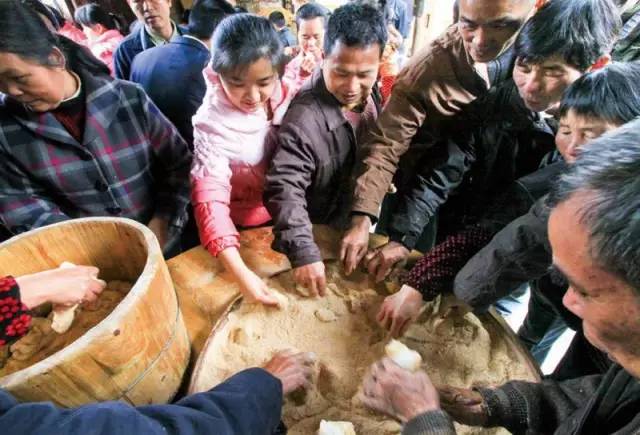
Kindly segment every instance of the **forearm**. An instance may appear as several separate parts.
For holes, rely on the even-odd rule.
[[[437,411],[431,411],[420,415],[407,422],[402,431],[402,435],[455,435],[456,431],[451,419],[442,409]]]

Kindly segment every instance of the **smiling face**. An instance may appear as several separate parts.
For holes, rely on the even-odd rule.
[[[563,299],[563,304],[573,313],[581,319],[585,336],[593,345],[608,355],[636,377],[640,377],[640,295],[621,279],[605,270],[592,258],[590,246],[590,233],[581,218],[581,210],[591,198],[587,193],[576,193],[552,211],[549,221],[549,239],[552,247],[554,264],[565,276],[569,282],[569,288]]]
[[[139,21],[144,23],[157,34],[162,34],[164,30],[171,26],[170,11],[171,13],[171,0],[129,0],[130,7]]]
[[[265,107],[266,102],[270,99],[274,91],[279,75],[269,59],[265,58],[261,58],[252,64],[246,69],[220,74],[220,79],[224,90],[229,100],[235,107],[244,112],[251,113]]]
[[[559,106],[563,94],[567,87],[581,76],[583,72],[568,64],[558,56],[553,56],[540,63],[535,64],[527,63],[520,58],[516,59],[516,64],[513,71],[513,78],[515,83],[518,88],[519,93],[525,104],[531,110],[537,112],[551,112]]]
[[[366,47],[349,47],[337,41],[330,53],[326,54],[323,64],[323,75],[327,89],[340,103],[345,108],[350,109],[363,103],[369,96],[377,78],[381,54],[379,44],[373,44]]]
[[[493,60],[503,49],[521,26],[532,9],[533,2],[525,0],[459,0],[459,17],[458,28],[462,36],[465,49],[474,62],[487,62]]]
[[[64,57],[57,49],[50,56],[52,63],[62,66],[44,66],[32,60],[23,58],[11,53],[0,53],[0,91],[34,112],[44,112],[55,109],[65,97],[65,84],[69,74],[62,65],[64,65]]]
[[[580,148],[586,143],[598,137],[611,130],[618,128],[621,124],[611,123],[602,119],[593,117],[588,117],[577,114],[573,110],[569,110],[566,115],[560,119],[559,127],[555,141],[558,150],[567,163],[572,164],[578,156]]]

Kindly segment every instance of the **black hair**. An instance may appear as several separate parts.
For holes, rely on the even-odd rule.
[[[222,20],[227,16],[235,13],[233,6],[224,0],[198,0],[193,5],[189,16],[188,27],[188,34],[193,36],[202,40],[207,40],[211,38],[215,29]]]
[[[317,18],[322,18],[326,28],[328,16],[325,9],[317,4],[313,3],[307,3],[299,8],[295,15],[295,22],[299,29],[301,21],[305,21],[310,20]]]
[[[55,20],[57,23],[57,27],[58,29],[64,26],[67,20],[65,18],[59,10],[55,7],[47,5],[45,5],[49,10],[52,15],[53,15]]]
[[[324,42],[324,51],[326,55],[330,55],[335,46],[338,41],[349,47],[367,47],[377,43],[380,48],[380,55],[382,55],[387,39],[387,26],[381,11],[370,5],[355,3],[349,3],[338,8],[334,11],[329,19]]]
[[[234,71],[240,68],[245,68],[262,58],[268,58],[276,70],[280,70],[284,60],[284,51],[279,37],[268,20],[253,14],[234,14],[223,19],[215,30],[212,39],[212,58],[211,65],[213,70],[218,73],[226,73]]]
[[[559,55],[565,62],[581,71],[585,71],[600,58],[609,53],[616,39],[621,23],[619,11],[611,0],[550,0],[527,21],[518,35],[515,42],[515,54],[524,63],[540,63],[552,56]]]
[[[30,3],[22,0],[1,0],[0,5],[0,52],[12,53],[23,58],[31,60],[45,66],[60,66],[52,64],[50,55],[55,48],[59,49],[65,57],[67,68],[77,73],[84,72],[95,75],[109,75],[109,70],[107,66],[96,58],[85,48],[65,37],[51,32],[36,10],[32,8]]]
[[[586,226],[589,233],[589,245],[591,257],[601,268],[623,280],[640,296],[640,209],[640,130],[640,120],[634,120],[591,141],[582,148],[580,155],[576,161],[554,187],[548,197],[547,204],[552,207],[565,202],[578,193],[584,193],[585,197],[578,212],[581,222]]]
[[[283,13],[279,11],[274,11],[269,14],[268,19],[270,22],[279,28],[285,27],[286,25],[286,21]]]
[[[56,15],[52,12],[53,8],[49,7],[38,0],[23,0],[23,4],[33,10],[40,15],[44,17],[51,23],[53,27],[56,31],[60,29],[64,23],[59,21]]]
[[[582,116],[601,119],[611,123],[624,124],[640,116],[640,63],[636,62],[629,63],[615,63],[598,70],[583,75],[568,87],[564,94],[559,110],[560,116],[564,116],[571,110]]]
[[[124,25],[117,16],[104,10],[101,6],[95,3],[89,3],[77,8],[74,14],[74,20],[79,24],[86,27],[90,27],[94,25],[100,24],[109,30],[117,30],[122,32],[124,28]]]

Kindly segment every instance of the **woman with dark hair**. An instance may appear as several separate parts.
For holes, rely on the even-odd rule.
[[[113,54],[117,46],[124,38],[121,32],[123,27],[116,15],[106,12],[102,7],[95,3],[91,3],[80,7],[76,10],[74,15],[75,21],[81,25],[84,33],[87,36],[89,48],[94,55],[105,63],[113,75]]]
[[[162,247],[178,237],[187,217],[188,191],[188,174],[191,158],[189,149],[176,130],[139,87],[131,83],[111,79],[107,67],[84,48],[64,37],[51,33],[39,15],[20,0],[5,0],[0,3],[0,92],[4,93],[0,106],[0,220],[13,234],[72,218],[105,215],[127,217],[148,225],[157,236]]]
[[[291,94],[281,83],[279,75],[283,60],[283,48],[276,32],[267,19],[249,14],[237,14],[225,18],[217,27],[212,39],[212,62],[204,71],[207,90],[203,103],[193,119],[194,131],[194,160],[191,172],[192,201],[202,244],[213,256],[218,257],[239,282],[240,290],[246,297],[266,304],[277,305],[277,301],[260,278],[246,266],[237,249],[240,245],[237,227],[253,227],[266,224],[271,218],[263,203],[264,178],[276,144],[273,127],[279,125],[289,105]]]

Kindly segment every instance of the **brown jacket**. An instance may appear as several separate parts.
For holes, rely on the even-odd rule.
[[[466,52],[457,25],[453,25],[441,36],[412,58],[409,64],[403,69],[395,82],[391,97],[362,146],[363,158],[356,170],[357,179],[354,193],[353,212],[367,214],[376,218],[381,203],[390,186],[400,160],[411,145],[417,152],[432,147],[436,140],[434,136],[440,124],[458,114],[471,102],[488,91],[488,84],[475,70],[471,59]],[[493,62],[490,67],[490,81],[505,77],[505,67],[499,62]]]
[[[321,70],[317,69],[292,102],[278,132],[279,144],[267,173],[264,192],[264,202],[273,219],[275,240],[272,248],[287,255],[294,268],[321,260],[320,253],[313,239],[312,224],[333,224],[347,217],[353,184],[352,172],[356,158],[358,140],[351,125],[343,115],[340,104],[326,87]],[[379,112],[379,94],[374,87],[373,98]],[[366,130],[360,126],[359,131]]]

